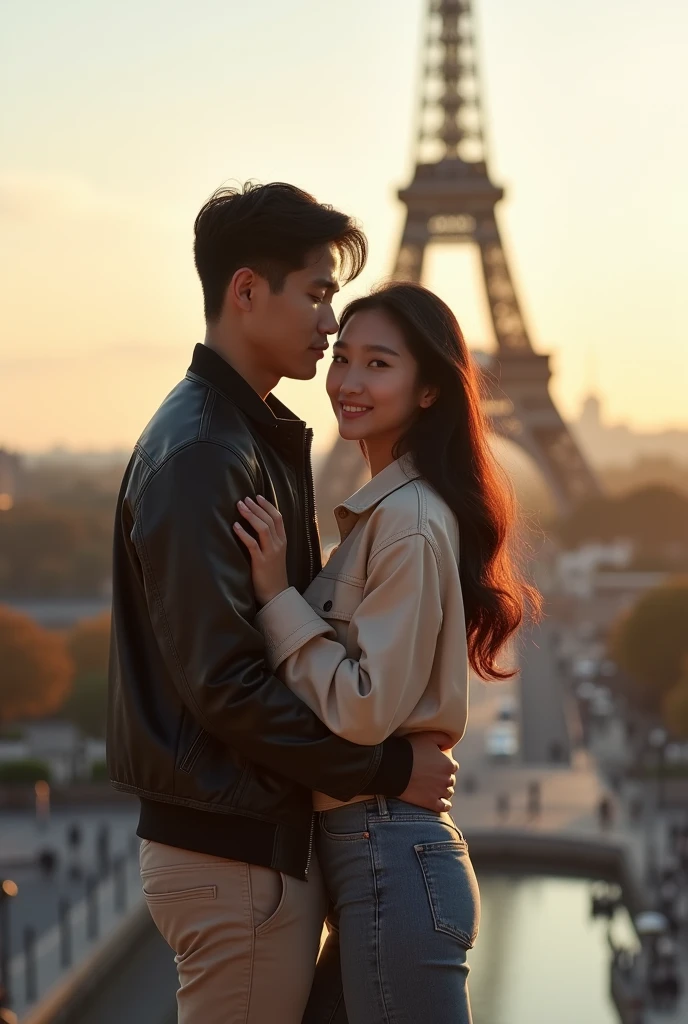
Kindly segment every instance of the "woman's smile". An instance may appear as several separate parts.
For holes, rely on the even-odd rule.
[[[340,401],[339,403],[342,417],[346,419],[357,419],[364,415],[371,410],[372,407],[363,406],[353,403]]]

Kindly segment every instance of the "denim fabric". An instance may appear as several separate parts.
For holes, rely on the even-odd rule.
[[[434,814],[396,799],[375,798],[319,814],[317,853],[332,905],[329,921],[331,931],[317,965],[314,985],[302,1024],[468,1024],[472,1021],[468,993],[466,952],[473,944],[478,933],[480,910],[478,886],[464,838],[448,814]]]

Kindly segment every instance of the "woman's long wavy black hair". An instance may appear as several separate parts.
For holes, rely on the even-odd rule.
[[[411,454],[419,472],[448,504],[458,519],[460,542],[460,573],[465,611],[469,657],[473,670],[482,678],[504,679],[513,676],[516,670],[498,666],[497,658],[505,643],[519,627],[526,611],[535,619],[540,611],[540,594],[523,576],[516,554],[516,512],[512,489],[489,449],[487,425],[482,411],[480,379],[455,315],[438,296],[419,285],[392,282],[347,305],[340,318],[340,332],[357,312],[375,310],[384,313],[400,330],[418,366],[418,384],[440,391],[431,407],[423,409],[395,446],[394,457]]]

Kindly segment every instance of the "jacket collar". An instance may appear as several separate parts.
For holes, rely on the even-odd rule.
[[[345,501],[334,509],[342,537],[348,535],[357,517],[372,509],[386,497],[410,481],[421,477],[410,454],[406,454],[392,463],[370,480]]]
[[[208,383],[255,421],[274,428],[283,425],[285,420],[290,424],[306,425],[299,418],[272,394],[264,401],[238,372],[221,356],[206,345],[200,343],[195,346],[191,364],[187,373],[187,378],[200,379]]]
[[[235,405],[256,424],[263,436],[291,460],[301,458],[305,439],[312,434],[305,423],[272,394],[264,401],[238,372],[216,352],[200,342],[195,346],[191,364],[186,375],[187,379],[200,380],[209,385]]]

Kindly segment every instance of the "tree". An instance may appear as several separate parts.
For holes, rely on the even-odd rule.
[[[632,491],[652,486],[661,486],[674,489],[688,498],[688,465],[672,455],[639,455],[632,464],[607,466],[598,470],[604,492],[617,497]]]
[[[610,638],[610,653],[630,679],[629,699],[641,710],[647,712],[660,712],[664,695],[678,683],[683,661],[688,654],[688,578],[681,577],[648,591],[617,623]]]
[[[662,715],[665,726],[671,734],[680,739],[688,739],[688,656],[684,658],[682,671],[677,684],[665,694],[662,703]]]
[[[667,486],[654,485],[644,487],[621,496],[597,496],[579,505],[569,517],[558,524],[557,531],[566,546],[574,547],[587,542],[608,542],[620,538],[632,540],[635,549],[634,567],[640,569],[679,571],[688,566],[688,496]]]
[[[0,765],[0,783],[25,783],[34,784],[39,781],[49,782],[51,777],[50,768],[47,763],[37,759],[28,759],[8,762]]]
[[[43,629],[30,618],[0,604],[0,725],[24,718],[47,716],[57,711],[69,694],[74,673],[74,665],[63,639],[59,634]]]
[[[101,594],[109,576],[111,559],[112,511],[103,509],[81,508],[27,501],[18,503],[11,510],[0,515],[0,592],[6,595],[31,597],[75,595],[82,596]]]
[[[72,693],[62,711],[63,716],[78,725],[86,735],[100,737],[104,735],[106,722],[108,665],[111,618],[110,612],[78,623],[67,636],[67,644],[75,665],[75,678]]]
[[[80,621],[68,634],[67,642],[69,650],[74,661],[77,679],[81,675],[96,674],[107,676],[108,668],[110,634],[111,626],[111,615],[109,611],[98,616]]]

